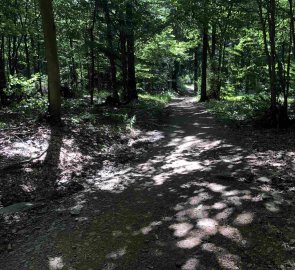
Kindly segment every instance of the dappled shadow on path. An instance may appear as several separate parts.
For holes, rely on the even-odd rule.
[[[73,233],[62,237],[57,246],[63,251],[65,264],[73,257],[66,251],[68,244],[78,243],[75,253],[77,260],[72,264],[83,270],[82,265],[102,269],[261,269],[267,269],[277,267],[286,263],[292,265],[290,258],[292,247],[287,248],[290,238],[295,232],[286,220],[293,210],[290,200],[278,192],[269,192],[268,176],[260,175],[259,166],[253,159],[248,149],[244,148],[243,138],[234,136],[231,131],[221,126],[202,107],[186,99],[182,101],[177,100],[170,107],[171,114],[168,126],[163,132],[165,139],[137,164],[110,175],[102,176],[87,190],[91,195],[108,207],[99,206],[102,214],[97,215],[86,230],[83,226],[76,228]],[[288,234],[288,238],[278,234],[278,229]],[[81,258],[80,253],[87,254],[85,259]],[[279,222],[275,224],[274,217],[278,217]],[[91,207],[98,207],[94,200]],[[86,199],[90,194],[83,194]]]
[[[70,223],[56,236],[51,239],[55,246],[48,251],[47,269],[172,269],[181,269],[185,270],[206,269],[294,269],[295,232],[294,205],[291,191],[279,191],[272,188],[274,165],[262,163],[247,145],[247,140],[218,123],[206,111],[202,105],[193,103],[191,99],[179,99],[170,105],[170,117],[166,127],[156,134],[165,138],[156,144],[146,156],[142,156],[140,160],[110,174],[101,173],[85,180],[86,189],[73,198],[71,207],[77,207],[82,211],[75,219],[75,224]]]

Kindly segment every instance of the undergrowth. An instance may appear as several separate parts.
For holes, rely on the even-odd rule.
[[[227,124],[240,124],[247,123],[253,121],[257,117],[265,112],[269,107],[270,102],[267,97],[261,96],[254,96],[250,95],[248,96],[228,97],[223,100],[219,101],[210,101],[207,105],[208,110],[212,113],[221,121]]]
[[[167,91],[157,94],[143,93],[139,94],[139,100],[131,103],[125,106],[119,106],[118,108],[103,106],[89,106],[89,102],[88,98],[84,97],[73,99],[64,100],[62,105],[63,111],[63,119],[67,122],[74,125],[85,124],[97,126],[100,125],[105,125],[114,127],[118,132],[132,128],[140,122],[148,121],[151,118],[157,118],[163,109],[170,101],[174,95],[172,92]],[[14,104],[9,111],[19,113],[23,115],[30,116],[31,119],[43,114],[47,111],[47,106],[48,106],[46,98],[39,96],[35,98],[26,99]],[[96,95],[96,103],[102,103],[108,93],[102,91]],[[0,123],[0,128],[4,128],[6,125],[5,121]]]

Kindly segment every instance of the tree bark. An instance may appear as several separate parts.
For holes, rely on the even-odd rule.
[[[4,55],[4,36],[2,36],[0,40],[1,44],[0,45],[0,99],[1,105],[5,105],[6,101],[6,95],[4,91],[7,85],[6,78],[5,66]]]
[[[104,0],[103,3],[103,10],[104,10],[107,27],[107,36],[108,48],[109,50],[108,55],[110,63],[111,71],[111,77],[113,97],[114,99],[119,100],[119,98],[117,86],[117,72],[115,54],[113,42],[112,24],[111,20],[109,7],[108,0]]]
[[[61,106],[60,83],[60,76],[58,56],[57,47],[56,34],[56,30],[54,20],[53,8],[52,4],[52,0],[39,0],[41,14],[42,20],[42,24],[44,36],[47,65],[48,80],[49,96],[49,111],[51,119],[56,121],[60,121],[61,111]]]
[[[127,2],[126,7],[126,11],[127,29],[127,43],[128,75],[128,101],[135,100],[133,99],[138,99],[138,95],[136,85],[135,63],[135,43],[134,30],[133,9],[133,5],[131,2]]]
[[[294,25],[295,21],[294,19],[294,15],[293,0],[289,0],[289,10],[290,24],[291,38],[293,51],[293,55],[295,58],[295,32]]]
[[[196,95],[198,92],[198,84],[199,62],[199,46],[196,46],[194,50],[194,91]]]
[[[25,52],[26,62],[26,74],[27,78],[30,78],[31,76],[31,70],[30,57],[29,50],[28,41],[27,34],[25,34],[24,39]]]
[[[204,102],[208,100],[207,93],[207,69],[208,51],[209,44],[208,35],[208,25],[207,23],[204,27],[203,32],[203,40],[202,65],[202,74],[201,91],[201,95],[200,102]]]
[[[179,66],[180,65],[179,62],[180,61],[174,60],[174,65],[172,77],[172,90],[175,90],[173,91],[178,92],[178,82]]]
[[[210,88],[209,97],[213,99],[219,99],[218,88],[218,71],[216,55],[217,47],[217,28],[215,24],[212,27],[211,49],[210,60],[210,71],[212,75],[211,77],[210,75]]]
[[[127,52],[126,45],[127,41],[126,36],[125,21],[122,17],[121,21],[121,25],[123,25],[123,27],[120,31],[120,45],[121,55],[122,75],[123,93],[123,97],[127,99],[128,97],[127,93],[128,89],[128,73]]]
[[[94,33],[94,29],[96,21],[98,7],[98,3],[99,2],[95,1],[95,6],[93,11],[92,18],[91,26],[89,30],[90,42],[90,61],[91,63],[89,73],[89,81],[90,97],[90,101],[91,105],[93,105],[94,99],[94,87],[95,69],[95,61],[94,44],[95,40]]]
[[[267,33],[265,20],[263,16],[263,12],[261,0],[258,0],[259,16],[262,29],[263,39],[264,49],[267,61],[269,76],[270,78],[271,76],[271,66],[270,53],[268,48]]]
[[[268,18],[269,22],[269,27],[270,47],[270,68],[271,66],[270,81],[271,101],[271,107],[274,111],[275,110],[277,103],[277,99],[276,101],[277,96],[276,85],[276,22],[275,18],[276,12],[276,1],[274,0],[270,0],[269,5],[269,11],[268,9],[269,14]]]
[[[120,42],[121,64],[122,80],[122,96],[123,100],[128,98],[127,92],[128,94],[128,68],[127,49],[127,31],[126,16],[125,9],[121,8],[119,17],[120,21],[120,30],[119,34]]]
[[[77,67],[76,62],[74,56],[74,49],[73,40],[71,37],[69,40],[71,52],[71,58],[70,75],[70,85],[72,89],[78,87],[78,76],[76,68]]]

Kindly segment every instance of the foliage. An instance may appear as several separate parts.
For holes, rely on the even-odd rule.
[[[30,79],[25,78],[25,77],[20,75],[10,76],[8,85],[4,92],[11,104],[11,109],[16,112],[33,113],[35,112],[40,113],[44,113],[47,109],[48,104],[47,97],[43,96],[37,91],[40,79],[40,75],[36,72]]]
[[[174,95],[172,92],[164,92],[160,94],[140,94],[138,102],[132,103],[122,107],[114,108],[107,107],[89,108],[84,99],[76,100],[68,100],[65,104],[65,109],[68,113],[66,117],[69,117],[71,123],[75,125],[79,125],[84,123],[88,123],[92,125],[109,125],[115,127],[120,131],[137,127],[138,121],[142,121],[157,118],[167,104],[170,102]]]
[[[231,124],[244,123],[248,122],[260,115],[268,109],[269,103],[268,98],[262,95],[258,96],[254,95],[247,95],[245,96],[228,97],[221,101],[210,101],[207,106],[210,112],[212,112],[218,119],[227,124]]]
[[[147,43],[139,44],[138,49],[138,55],[139,63],[137,67],[137,73],[138,79],[141,84],[145,90],[150,91],[156,91],[154,90],[162,91],[169,88],[170,75],[173,70],[174,60],[183,61],[188,60],[188,55],[189,43],[178,41],[174,37],[172,28],[167,28],[160,33],[156,35]]]
[[[287,108],[286,102],[295,95],[294,86],[295,64],[294,1],[254,0],[247,1],[233,0],[202,0],[198,1],[186,0],[144,0],[140,1],[128,0],[79,1],[53,0],[56,25],[61,78],[62,84],[70,89],[78,99],[77,103],[64,100],[64,109],[80,108],[79,100],[91,96],[93,90],[95,103],[100,103],[107,95],[116,95],[116,90],[123,99],[130,90],[130,76],[125,73],[135,68],[137,87],[145,94],[159,94],[170,89],[179,93],[186,88],[186,84],[194,84],[196,88],[207,83],[208,98],[217,99],[239,95],[260,95],[271,96],[269,107],[279,103]],[[38,1],[29,0],[24,2],[8,0],[3,2],[0,14],[0,99],[3,104],[25,111],[36,108],[39,112],[48,109],[46,98],[39,94],[38,86],[41,77],[42,88],[47,81],[44,42]],[[208,38],[208,57],[203,56],[202,51],[205,32]],[[126,68],[126,60],[130,55],[134,56],[132,68]],[[206,72],[201,68],[207,64]]]
[[[31,97],[37,94],[37,90],[36,87],[39,80],[39,75],[40,74],[36,73],[29,79],[25,78],[24,76],[18,75],[10,76],[9,81],[8,87],[6,88],[5,92],[7,96],[14,96],[15,99],[20,99],[24,97]]]

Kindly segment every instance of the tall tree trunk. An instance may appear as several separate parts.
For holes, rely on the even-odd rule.
[[[284,108],[286,113],[288,114],[288,99],[290,87],[290,80],[291,62],[291,57],[292,47],[291,42],[290,43],[289,46],[287,61],[286,81],[286,86],[284,94]],[[290,32],[290,40],[291,41],[292,37]]]
[[[218,63],[217,72],[218,75],[217,76],[216,94],[218,101],[221,97],[221,93],[222,79],[222,72],[224,67],[225,59],[225,53],[226,43],[224,40],[224,42],[220,44],[219,49]]]
[[[24,37],[25,54],[26,62],[26,74],[27,78],[30,78],[31,76],[31,70],[30,57],[29,50],[28,41],[27,34],[25,34]]]
[[[90,101],[91,105],[93,105],[94,99],[94,91],[95,67],[95,61],[94,44],[95,40],[94,33],[94,29],[96,21],[98,6],[98,1],[96,0],[95,2],[95,6],[93,11],[92,18],[91,26],[89,30],[90,42],[90,59],[91,65],[90,63],[89,77],[89,81],[90,97]]]
[[[194,91],[196,95],[198,92],[198,84],[199,62],[199,45],[194,48]]]
[[[287,114],[288,114],[288,100],[290,88],[290,82],[291,62],[291,58],[292,48],[293,50],[293,57],[295,57],[295,40],[294,21],[293,2],[293,0],[289,0],[289,9],[290,25],[289,44],[287,62],[286,81],[286,88],[284,94],[284,109]]]
[[[41,51],[41,47],[40,49],[41,45],[39,40],[38,39],[37,46],[37,65],[39,76],[39,91],[42,96],[44,96],[44,94],[42,88],[42,68]]]
[[[217,33],[217,29],[215,23],[212,27],[212,31],[211,44],[212,44],[211,49],[211,54],[210,56],[212,60],[215,57],[216,53],[217,38],[216,31]]]
[[[138,99],[138,94],[136,86],[135,62],[135,44],[134,29],[133,8],[133,3],[129,0],[126,5],[126,10],[127,32],[127,43],[128,75],[128,100],[130,101],[136,99]]]
[[[18,63],[17,54],[17,37],[15,36],[13,36],[12,49],[12,62],[11,71],[11,75],[15,75],[17,72],[17,61]]]
[[[263,15],[263,8],[261,0],[258,0],[259,15],[262,31],[263,37],[263,41],[264,49],[267,61],[269,76],[270,79],[271,77],[271,66],[270,53],[268,48],[267,33],[266,27],[266,23],[265,19]]]
[[[126,36],[126,31],[125,27],[126,27],[124,18],[121,19],[121,24],[123,27],[120,31],[120,45],[121,55],[122,75],[123,93],[123,98],[126,99],[128,98],[127,92],[128,90],[128,73],[127,56],[127,52],[126,45],[127,41]]]
[[[95,62],[94,45],[94,27],[89,30],[90,34],[90,44],[91,42],[90,49],[90,63],[89,78],[89,82],[90,98],[90,102],[92,106],[94,102],[94,85],[95,67]]]
[[[8,60],[8,71],[11,76],[12,72],[12,61],[11,46],[11,36],[8,37],[8,41],[7,43],[8,49],[7,53],[8,57],[7,62]]]
[[[294,15],[293,0],[289,0],[289,10],[290,24],[291,38],[293,51],[293,55],[295,58],[295,32],[294,25],[295,21],[294,19]]]
[[[103,10],[104,10],[107,27],[107,39],[109,52],[108,53],[110,63],[111,71],[111,78],[113,97],[117,100],[119,100],[119,98],[117,86],[117,72],[115,54],[113,42],[112,23],[110,15],[108,0],[104,0],[103,3]]]
[[[179,66],[180,65],[179,62],[180,61],[174,60],[174,66],[172,76],[172,90],[175,90],[173,91],[178,92],[178,82]]]
[[[276,1],[274,0],[269,0],[269,11],[268,9],[269,14],[268,19],[269,23],[269,27],[270,47],[270,65],[271,69],[270,78],[271,101],[271,106],[272,110],[276,110],[277,97],[276,84],[277,81],[276,76],[276,22],[275,18],[276,12]]]
[[[208,100],[207,93],[207,70],[208,52],[209,43],[208,36],[208,24],[206,24],[203,29],[203,46],[202,51],[203,49],[202,56],[202,74],[201,91],[201,95],[200,102],[204,102]]]
[[[54,20],[53,8],[52,4],[52,0],[39,0],[41,14],[42,20],[42,24],[44,36],[47,65],[48,77],[49,99],[49,112],[52,119],[56,121],[60,121],[61,111],[61,106],[60,83],[60,77],[58,55],[57,49],[56,34],[56,30]]]
[[[214,99],[218,99],[219,98],[218,91],[218,76],[217,72],[218,72],[216,55],[217,45],[217,28],[215,24],[212,27],[211,49],[210,58],[210,71],[212,75],[210,77],[210,92],[209,94],[210,98]]]
[[[4,42],[4,36],[1,36],[0,42],[0,103],[3,105],[5,105],[6,101],[6,95],[4,91],[7,85],[6,78],[5,66],[4,53],[4,47],[5,49]]]
[[[70,85],[72,89],[77,87],[78,76],[76,68],[76,62],[74,56],[74,49],[73,40],[71,37],[69,40],[71,52],[71,58],[70,75],[71,79],[70,80]]]

